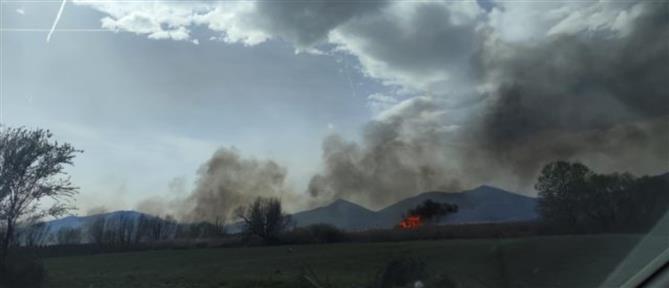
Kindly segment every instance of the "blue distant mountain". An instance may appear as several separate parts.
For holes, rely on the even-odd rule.
[[[48,244],[54,240],[49,240],[51,236],[55,235],[59,230],[68,228],[75,229],[82,229],[85,233],[87,228],[93,221],[99,217],[104,217],[106,221],[113,221],[122,217],[126,219],[130,219],[131,221],[135,221],[145,214],[135,211],[116,211],[112,212],[87,216],[70,216],[46,222],[47,235],[46,240]],[[83,243],[87,241],[87,239],[82,239]]]
[[[422,193],[413,197],[407,198],[380,210],[375,212],[353,203],[339,199],[329,205],[311,210],[296,213],[292,216],[298,227],[318,223],[327,223],[346,230],[362,230],[376,228],[392,228],[400,222],[407,211],[415,207],[428,199],[440,203],[449,203],[458,205],[459,211],[442,218],[440,224],[494,223],[501,222],[532,221],[538,217],[535,211],[536,203],[536,198],[520,195],[490,186],[481,186],[474,189],[456,193],[439,192],[435,191]]]
[[[100,217],[104,217],[108,220],[119,218],[123,216],[128,217],[132,219],[136,219],[145,214],[139,212],[133,211],[127,211],[123,210],[121,211],[117,211],[106,213],[94,215],[84,216],[69,216],[51,221],[48,222],[49,226],[52,230],[58,230],[62,228],[79,228]]]
[[[497,188],[484,185],[471,190],[456,193],[438,192],[426,192],[413,197],[402,200],[377,212],[378,225],[383,228],[391,227],[397,224],[408,210],[415,207],[426,200],[430,200],[442,203],[449,203],[458,205],[458,212],[450,214],[442,218],[440,224],[494,223],[497,222],[510,222],[535,220],[538,216],[536,212],[536,198],[520,195]]]
[[[309,210],[296,213],[292,215],[292,219],[298,227],[321,223],[325,223],[333,225],[341,229],[352,230],[361,230],[368,229],[375,223],[377,214],[376,213],[361,206],[342,199],[338,199],[329,205]]]
[[[442,218],[440,224],[494,223],[499,222],[532,221],[538,217],[535,211],[536,203],[536,198],[520,195],[490,186],[481,186],[474,189],[455,193],[440,192],[436,191],[422,193],[400,201],[378,211],[373,211],[354,203],[341,199],[336,200],[328,205],[305,211],[294,213],[292,218],[297,227],[301,227],[321,223],[331,224],[341,229],[355,231],[370,229],[392,228],[400,222],[406,212],[428,199],[436,202],[456,204],[459,209],[457,213],[450,214]],[[134,211],[117,211],[104,214],[80,217],[71,216],[47,222],[50,233],[54,233],[63,228],[79,228],[86,229],[88,223],[98,217],[103,216],[109,220],[122,215],[136,219],[144,214]],[[235,233],[241,230],[240,223],[228,224],[228,232]]]

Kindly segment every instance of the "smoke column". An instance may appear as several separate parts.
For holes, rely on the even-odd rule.
[[[191,221],[202,221],[219,222],[230,220],[233,216],[232,214],[237,207],[248,204],[257,197],[281,197],[285,205],[289,207],[296,204],[295,196],[288,188],[286,182],[287,170],[271,160],[260,160],[243,158],[236,149],[222,148],[215,152],[213,156],[199,169],[195,188],[185,202],[189,207],[188,211],[184,218]]]
[[[323,141],[323,171],[312,178],[308,191],[316,199],[346,198],[378,208],[423,191],[434,190],[454,191],[487,183],[530,194],[538,170],[547,162],[560,159],[581,161],[600,171],[627,171],[644,174],[666,172],[669,168],[669,88],[666,79],[669,74],[669,21],[667,3],[649,5],[639,2],[635,8],[640,13],[628,29],[616,35],[600,32],[561,34],[530,43],[509,43],[500,39],[489,29],[479,29],[481,42],[470,62],[474,67],[476,81],[484,88],[468,107],[470,114],[463,122],[452,121],[448,114],[456,112],[437,96],[413,98],[368,124],[361,143],[348,142],[335,134]]]

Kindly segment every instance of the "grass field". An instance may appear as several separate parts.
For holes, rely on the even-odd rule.
[[[45,260],[48,273],[48,288],[145,287],[295,287],[302,268],[309,266],[321,280],[327,279],[337,287],[364,287],[391,258],[409,256],[418,258],[426,263],[429,274],[435,277],[448,277],[462,287],[597,287],[608,275],[637,241],[639,237],[618,235],[599,235],[595,236],[558,236],[500,240],[446,240],[382,243],[354,243],[319,245],[173,250],[168,250],[52,258]]]

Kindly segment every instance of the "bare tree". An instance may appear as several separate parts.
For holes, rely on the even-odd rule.
[[[122,246],[128,246],[132,243],[133,237],[135,233],[135,227],[136,221],[129,215],[125,213],[121,213],[119,216],[119,241]]]
[[[28,247],[34,247],[39,246],[45,244],[46,239],[48,234],[49,228],[44,222],[39,222],[28,226],[24,228],[22,232],[24,245]]]
[[[172,239],[176,236],[178,228],[178,224],[174,217],[170,216],[172,215],[167,215],[163,220],[161,226],[160,236],[160,240],[163,240]]]
[[[135,231],[135,219],[129,215],[125,213],[120,213],[111,215],[106,222],[104,233],[104,242],[112,245],[121,246],[129,246],[132,242]]]
[[[99,245],[97,246],[101,246],[105,243],[106,215],[96,215],[93,220],[88,223],[86,229],[88,234],[88,238],[90,242]]]
[[[57,232],[56,236],[56,240],[57,244],[64,245],[69,245],[80,244],[82,239],[82,236],[81,229],[77,228],[62,228]]]
[[[238,208],[235,213],[244,223],[243,231],[247,235],[256,235],[268,243],[276,242],[280,233],[286,229],[290,223],[290,216],[283,212],[280,200],[276,198],[267,198],[257,197],[254,202],[247,206],[243,206]]]
[[[144,216],[140,218],[138,226],[138,231],[142,231],[141,233],[146,240],[150,242],[154,242],[170,238],[173,232],[172,230],[175,223],[173,219],[169,217],[165,219],[155,216]]]
[[[70,179],[64,169],[66,165],[71,165],[76,153],[80,152],[67,143],[62,144],[52,140],[52,133],[43,129],[30,130],[23,128],[5,128],[0,131],[0,219],[4,226],[0,249],[0,264],[4,265],[8,250],[14,236],[17,222],[22,219],[28,222],[48,216],[58,216],[62,215],[72,208],[69,202],[78,189],[70,183]],[[51,207],[43,207],[41,201],[45,198],[50,198]]]
[[[149,240],[151,237],[150,224],[152,221],[151,217],[143,214],[138,217],[136,227],[136,233],[134,233],[133,241],[134,243],[138,243],[144,241],[151,241]]]
[[[155,242],[160,240],[164,232],[165,226],[165,221],[159,217],[155,216],[144,215],[140,215],[137,221],[137,225],[136,232],[134,236],[134,242],[136,243],[144,241],[151,242]]]
[[[147,226],[148,230],[149,239],[152,241],[157,241],[161,240],[165,232],[166,224],[165,220],[162,219],[158,217],[154,217],[147,223],[148,227]]]
[[[224,236],[226,233],[225,221],[225,217],[217,216],[211,228],[212,230],[211,232],[214,236],[219,237]]]
[[[104,227],[102,234],[102,242],[106,245],[117,245],[118,236],[118,220],[110,217],[110,218],[106,219],[106,220],[103,227]]]

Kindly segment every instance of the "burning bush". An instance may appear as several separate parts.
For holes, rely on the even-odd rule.
[[[420,216],[408,216],[399,223],[399,227],[403,229],[414,229],[420,227],[422,224],[422,220]]]
[[[428,199],[414,208],[408,211],[408,216],[400,222],[398,226],[403,229],[414,229],[419,227],[426,222],[438,222],[444,216],[451,213],[456,213],[458,210],[458,205],[447,203],[439,203]]]

